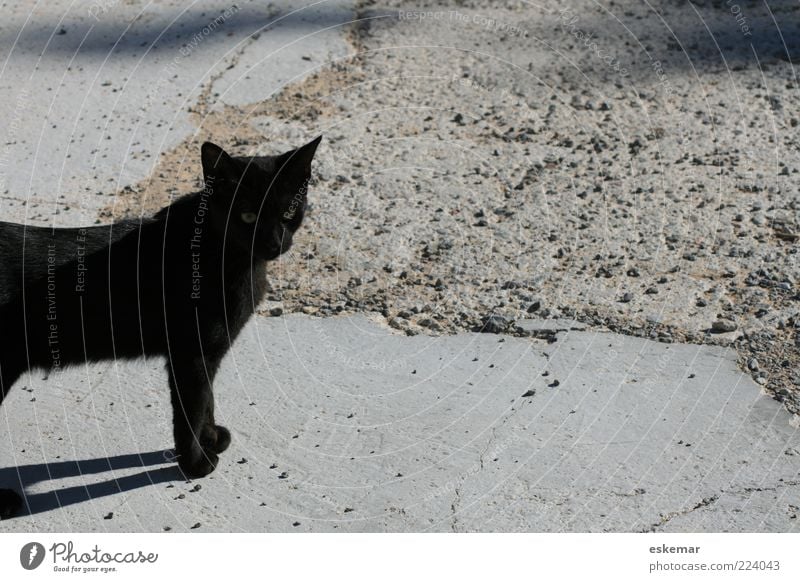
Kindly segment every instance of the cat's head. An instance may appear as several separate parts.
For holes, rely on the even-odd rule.
[[[260,259],[273,260],[290,248],[293,235],[300,225],[307,207],[307,192],[311,174],[311,162],[322,136],[303,146],[277,156],[251,157],[232,157],[216,144],[207,142],[202,145],[201,155],[205,181],[205,189],[216,227],[223,229],[227,244],[240,247]]]

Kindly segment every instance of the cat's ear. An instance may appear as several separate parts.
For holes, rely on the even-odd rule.
[[[212,184],[215,180],[223,178],[238,179],[238,173],[236,163],[222,148],[210,142],[205,142],[201,148],[201,160],[206,184]]]
[[[285,153],[280,157],[279,164],[281,174],[291,175],[301,177],[306,177],[310,175],[311,169],[311,164],[317,148],[323,136],[319,136],[307,144],[296,149]]]

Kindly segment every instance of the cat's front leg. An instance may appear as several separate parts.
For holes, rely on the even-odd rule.
[[[6,353],[0,355],[0,404],[2,404],[4,398],[10,391],[13,385],[22,374],[24,369],[22,363],[24,361],[22,356],[6,351]],[[1,349],[5,346],[0,346]]]
[[[178,454],[178,464],[187,476],[200,477],[206,476],[215,469],[218,461],[218,454],[225,450],[230,442],[230,433],[223,427],[216,426],[213,421],[214,404],[212,386],[217,367],[216,363],[205,362],[200,358],[182,359],[173,357],[167,366],[173,410],[173,423],[176,453]]]

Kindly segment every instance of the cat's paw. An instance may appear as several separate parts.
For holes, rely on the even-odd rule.
[[[198,455],[179,455],[178,462],[179,467],[187,477],[191,477],[198,478],[206,476],[215,470],[218,462],[218,458],[217,454],[211,451],[205,450]]]
[[[8,489],[0,489],[0,519],[8,519],[17,513],[23,505],[23,500],[15,491]]]
[[[230,432],[225,427],[211,424],[206,424],[203,430],[200,442],[202,448],[218,454],[223,452],[229,447],[231,440]]]
[[[225,451],[229,446],[231,442],[231,435],[228,429],[219,425],[215,425],[216,437],[216,442],[211,448],[215,453],[219,454]]]

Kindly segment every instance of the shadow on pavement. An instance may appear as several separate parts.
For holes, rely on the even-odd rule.
[[[172,450],[164,450],[138,454],[130,454],[104,458],[27,465],[0,469],[0,486],[21,490],[26,506],[16,517],[41,513],[98,498],[116,494],[160,483],[186,479],[176,464],[144,471],[136,474],[85,485],[80,485],[39,493],[27,493],[25,489],[34,484],[72,477],[140,467],[144,468],[174,462]]]

